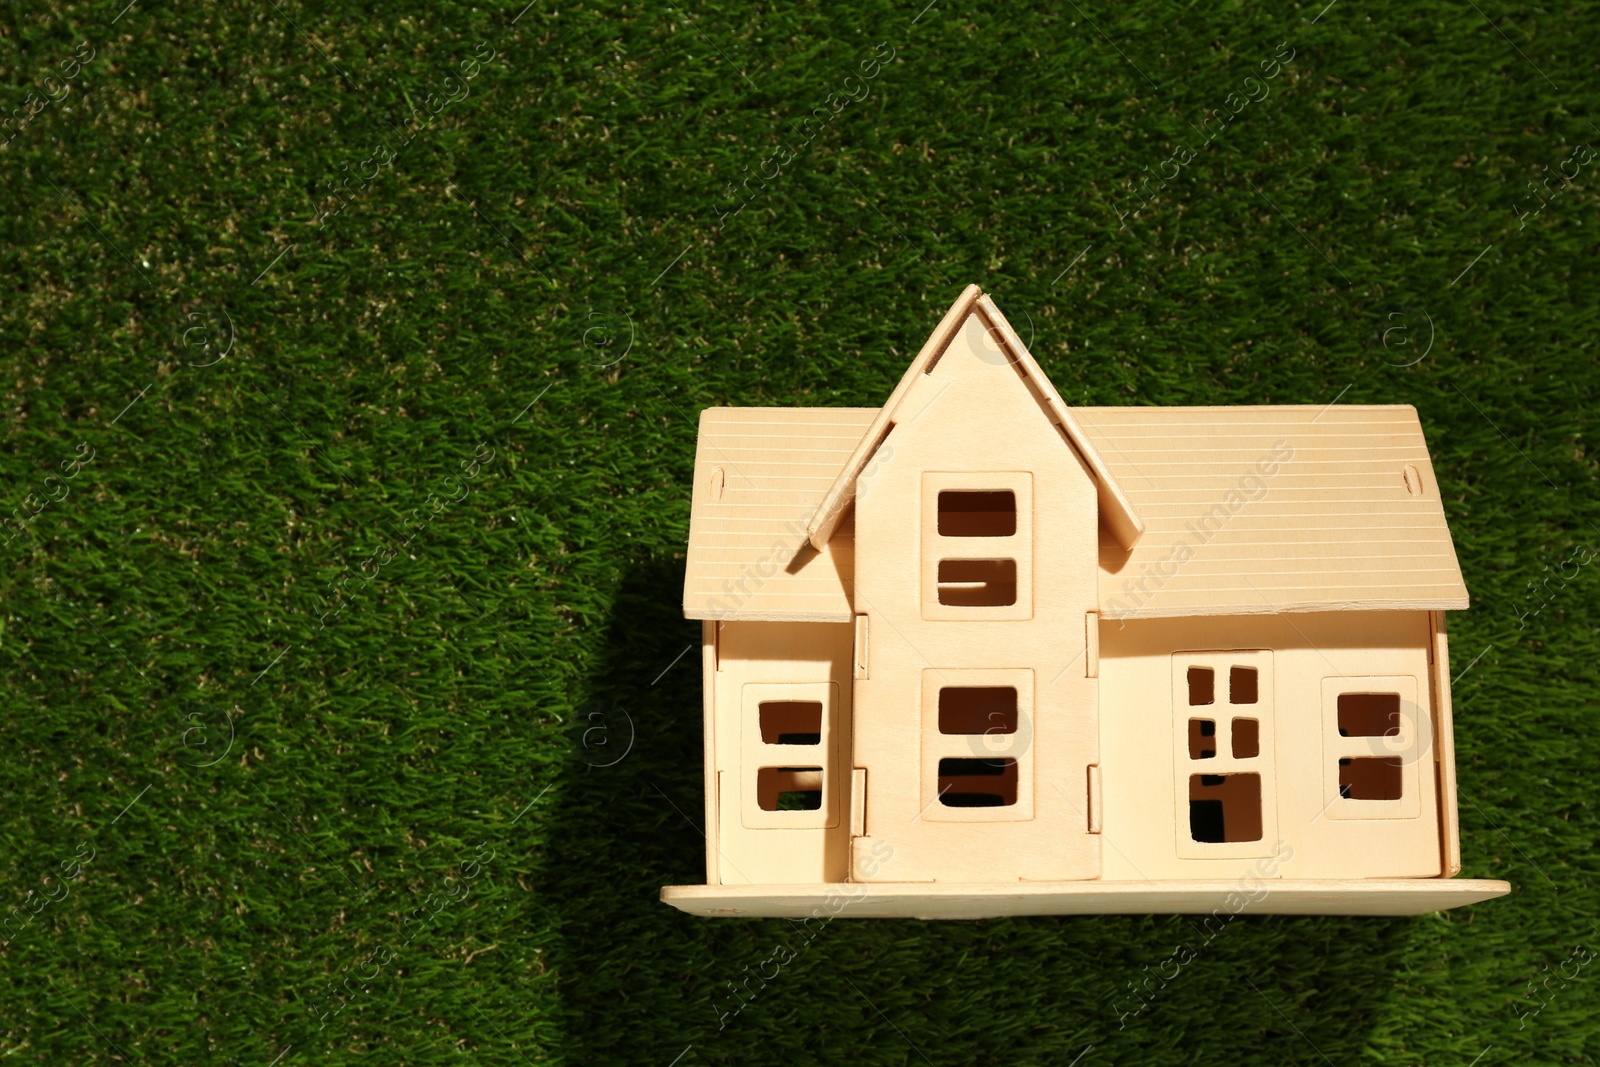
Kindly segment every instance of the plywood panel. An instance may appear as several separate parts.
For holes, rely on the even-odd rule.
[[[1442,823],[1442,877],[1453,877],[1461,871],[1458,806],[1454,752],[1452,696],[1448,638],[1443,613],[1437,612],[1432,615],[1433,656],[1431,684],[1437,743],[1435,754],[1441,800]]]
[[[1237,914],[1404,916],[1425,914],[1504,896],[1512,887],[1505,881],[1472,879],[1375,879],[1366,881],[1309,881],[1276,883],[1265,889],[1235,881],[1034,882],[981,885],[858,883],[836,886],[783,885],[743,887],[671,886],[662,889],[662,901],[694,916],[720,917],[981,919],[1011,916],[1087,914],[1210,914],[1220,921]]]
[[[718,798],[719,786],[716,756],[716,684],[718,623],[706,620],[702,625],[703,724],[705,791],[704,817],[707,877],[707,883],[713,885],[720,883],[720,865],[718,859],[718,844],[720,832],[718,824]]]
[[[847,506],[854,496],[856,479],[867,469],[877,447],[886,437],[900,413],[903,400],[931,366],[941,357],[950,341],[964,322],[981,291],[977,285],[969,284],[947,310],[898,382],[881,409],[875,410],[869,426],[864,429],[852,451],[839,467],[808,523],[808,538],[815,547],[824,548],[835,534]]]
[[[928,402],[925,384],[934,375],[948,376],[940,365],[948,351],[972,353],[972,333],[982,335],[982,357],[989,365],[1013,369],[1060,436],[1053,446],[1069,448],[1085,466],[1096,486],[1099,515],[1112,537],[1125,548],[1135,542],[1144,526],[1113,474],[1086,439],[1076,419],[993,300],[970,284],[947,312],[905,373],[827,492],[809,526],[810,543],[819,548],[825,546],[837,526],[844,509],[857,492],[859,478],[870,471],[875,452],[895,427],[917,419]],[[979,403],[982,398],[968,398],[967,404]]]
[[[882,458],[856,482],[857,610],[870,616],[870,677],[856,681],[855,766],[867,769],[869,845],[893,850],[876,865],[878,880],[992,881],[998,878],[1092,878],[1099,873],[1099,838],[1088,832],[1088,766],[1097,761],[1097,687],[1087,672],[1085,615],[1095,607],[1095,482],[980,319],[969,317],[936,365],[904,397],[903,410],[914,413],[893,430],[893,457]],[[927,737],[942,687],[1015,685],[1024,711],[1016,734]],[[943,601],[938,570],[945,559],[1003,558],[1016,563],[1014,602],[960,609]],[[940,492],[1011,492],[1015,522],[1009,534],[938,533]],[[960,809],[946,801],[964,792],[975,800],[982,783],[952,783],[935,771],[943,759],[1016,760],[1017,789],[998,788],[1014,802]],[[951,777],[983,774],[970,764]]]
[[[852,624],[734,621],[719,623],[716,669],[707,674],[707,686],[714,689],[714,753],[718,787],[716,858],[719,881],[732,885],[781,881],[841,882],[847,878],[851,773],[848,760],[848,742],[852,729]],[[825,766],[826,819],[806,818],[816,813],[752,811],[760,766]],[[829,702],[821,746],[764,745],[759,732],[758,705],[762,699]]]
[[[1338,807],[1336,764],[1351,741],[1331,733],[1324,711],[1324,679],[1335,678],[1365,689],[1353,679],[1410,678],[1419,693],[1429,685],[1429,623],[1427,613],[1371,612],[1269,617],[1235,616],[1201,620],[1163,619],[1101,623],[1101,760],[1105,807],[1103,834],[1105,877],[1117,879],[1241,877],[1260,869],[1261,858],[1184,858],[1175,853],[1174,838],[1182,829],[1174,720],[1171,657],[1176,652],[1272,648],[1277,840],[1275,877],[1287,878],[1437,877],[1440,872],[1440,815],[1431,742],[1419,742],[1398,755],[1415,778],[1416,816],[1400,819],[1389,809],[1378,819],[1328,818],[1330,807]],[[1330,763],[1335,792],[1328,791]]]
[[[805,527],[821,498],[878,410],[870,408],[709,408],[702,412],[696,460],[684,594],[686,618],[846,622],[852,616],[848,582],[853,573],[853,539],[848,522],[820,553],[809,547]]]
[[[1368,608],[1459,609],[1468,601],[1418,417],[1411,406],[1321,406],[1077,408],[1072,412],[1145,523],[1145,532],[1130,552],[1103,543],[1100,580],[1102,611],[1107,619]]]

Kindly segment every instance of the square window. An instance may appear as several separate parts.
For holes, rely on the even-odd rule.
[[[938,771],[939,801],[945,807],[994,807],[1015,805],[1017,795],[1017,759],[1007,757],[998,759],[958,758],[943,758],[939,760]]]
[[[1015,494],[1011,491],[952,491],[939,492],[937,507],[937,531],[942,536],[973,537],[1009,537],[1016,533],[1017,522]]]
[[[938,729],[941,734],[954,735],[1015,734],[1018,722],[1018,699],[1015,687],[942,687],[939,692]]]
[[[1200,667],[1190,667],[1187,672],[1188,692],[1188,701],[1191,706],[1206,706],[1214,703],[1214,673],[1212,669]]]
[[[820,809],[822,803],[823,771],[821,767],[761,767],[757,777],[757,795],[760,808],[765,811],[814,811]]]
[[[1257,773],[1212,775],[1191,774],[1189,791],[1190,811],[1190,835],[1194,841],[1206,843],[1252,842],[1262,839],[1261,779]]]
[[[759,704],[760,729],[763,744],[818,745],[821,741],[822,717],[822,703],[815,701],[764,701]]]
[[[1257,757],[1260,752],[1260,740],[1259,721],[1251,718],[1233,718],[1231,726],[1231,738],[1232,754],[1235,759],[1248,759]]]
[[[1339,736],[1346,737],[1398,736],[1400,732],[1400,699],[1398,693],[1340,693],[1337,699],[1337,725]]]
[[[971,607],[993,607],[1014,605],[1017,600],[1017,567],[1014,559],[945,559],[939,561],[937,578],[938,600],[941,605]]]
[[[1189,722],[1188,739],[1190,760],[1214,758],[1216,754],[1215,722],[1211,720],[1191,718]]]
[[[1397,757],[1354,757],[1339,759],[1339,791],[1342,798],[1356,800],[1399,800],[1402,796],[1401,760]]]
[[[1256,704],[1258,700],[1258,672],[1254,668],[1234,666],[1230,670],[1230,702],[1235,705],[1249,705]]]

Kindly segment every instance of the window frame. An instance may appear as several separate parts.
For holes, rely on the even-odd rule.
[[[1035,695],[1035,672],[1029,668],[961,669],[924,669],[922,673],[921,756],[920,790],[923,820],[937,822],[1004,822],[1032,820],[1034,813],[1035,772],[1033,750]],[[1016,759],[1016,804],[988,807],[947,807],[939,801],[939,762],[947,758]],[[1010,687],[1017,693],[1017,729],[1011,733],[941,734],[939,718],[939,698],[943,688],[975,688]]]
[[[741,694],[740,778],[739,808],[742,825],[748,829],[830,829],[839,826],[842,805],[840,735],[838,728],[839,684],[832,682],[790,682],[782,683],[746,683]],[[808,810],[765,810],[759,804],[759,776],[763,767],[818,766],[822,767],[821,807]],[[819,741],[813,745],[768,743],[763,738],[760,717],[762,703],[817,702],[822,706]]]
[[[1278,838],[1278,789],[1277,714],[1273,651],[1269,649],[1239,649],[1231,650],[1186,650],[1171,654],[1173,776],[1176,857],[1195,860],[1269,857]],[[1261,836],[1253,841],[1198,841],[1192,837],[1190,825],[1190,775],[1223,776],[1255,773],[1259,777]],[[1215,722],[1213,756],[1190,758],[1190,718]],[[1233,704],[1230,671],[1237,666],[1256,670],[1256,701],[1246,704]],[[1254,719],[1257,743],[1256,756],[1243,757],[1233,755],[1233,721]],[[1211,702],[1200,705],[1190,704],[1189,672],[1193,667],[1212,670]]]
[[[1031,471],[960,472],[928,471],[923,473],[920,536],[921,555],[920,570],[922,617],[929,621],[1006,621],[1027,620],[1033,618],[1033,500]],[[1012,559],[1016,569],[1016,598],[1012,604],[988,606],[945,605],[939,602],[939,562],[946,560]],[[949,536],[938,533],[939,493],[947,491],[1012,493],[1016,509],[1015,533],[1004,536]]]
[[[1419,764],[1433,750],[1430,714],[1417,703],[1418,679],[1410,675],[1382,676],[1337,676],[1322,679],[1323,796],[1328,799],[1322,816],[1334,820],[1398,820],[1419,818],[1422,810]],[[1399,733],[1393,735],[1342,737],[1338,731],[1338,699],[1342,694],[1396,694],[1399,698]],[[1339,796],[1339,760],[1346,758],[1399,758],[1401,762],[1401,797],[1391,800],[1365,800]]]

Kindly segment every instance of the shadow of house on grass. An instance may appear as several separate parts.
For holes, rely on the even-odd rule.
[[[1270,1042],[1274,1063],[1348,1062],[1361,1058],[1390,995],[1399,995],[1393,976],[1418,919],[1166,916],[1087,916],[944,922],[877,920],[826,922],[694,918],[659,902],[662,885],[704,883],[704,785],[699,624],[681,617],[682,563],[663,559],[630,567],[613,603],[604,650],[573,728],[573,744],[550,817],[547,860],[535,899],[558,917],[559,936],[544,957],[556,974],[564,1021],[563,1059],[586,1064],[804,1062],[968,1063],[1069,1062],[1093,1044],[1083,1062],[1236,1063],[1246,1045]]]
[[[705,940],[706,925],[682,922],[683,916],[658,901],[662,884],[704,879],[700,626],[683,618],[681,609],[682,561],[659,559],[630,565],[615,596],[602,649],[570,729],[569,758],[551,794],[556,802],[548,818],[546,871],[536,888],[538,906],[555,914],[561,936],[546,951],[546,965],[556,970],[565,1023],[564,1057],[571,1063],[650,1062],[656,1034],[688,1033],[697,1027],[683,1015],[698,970],[710,968],[715,951]],[[673,1054],[695,1039],[686,1035]]]

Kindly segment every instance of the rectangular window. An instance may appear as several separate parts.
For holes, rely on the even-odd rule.
[[[1274,785],[1272,653],[1266,649],[1175,653],[1172,659],[1172,690],[1174,734],[1176,852],[1181,859],[1234,859],[1265,856],[1276,837],[1276,798]]]
[[[1259,719],[1239,717],[1232,719],[1231,733],[1233,754],[1236,759],[1252,759],[1260,754],[1259,733]]]
[[[939,802],[947,807],[1002,807],[1015,805],[1017,797],[1017,760],[1013,758],[987,759],[957,757],[940,759],[939,764]]]
[[[840,732],[834,727],[840,695],[836,682],[808,682],[804,683],[748,683],[742,687],[739,766],[738,818],[746,829],[822,829],[837,826],[841,809]],[[724,785],[726,803],[733,803],[731,778]]]
[[[939,733],[946,735],[1014,734],[1017,730],[1018,716],[1018,700],[1016,688],[1008,686],[946,686],[939,689]]]
[[[1402,763],[1399,758],[1347,757],[1339,759],[1340,773],[1340,796],[1345,799],[1366,800],[1399,800],[1402,796]]]
[[[1329,677],[1323,680],[1323,816],[1330,819],[1409,819],[1421,816],[1419,762],[1430,759],[1431,727],[1427,713],[1417,705],[1418,682],[1415,676]]]
[[[1028,472],[924,472],[920,536],[923,619],[935,621],[1025,620],[1032,617],[1032,475]]]
[[[819,745],[821,741],[823,708],[820,701],[764,701],[759,704],[760,729],[763,743],[768,744],[797,745]]]
[[[935,822],[1024,820],[1033,818],[1034,779],[1033,742],[1034,673],[1027,669],[986,669],[942,668],[922,671],[921,760],[921,819]]]
[[[1190,835],[1194,841],[1205,843],[1237,843],[1261,841],[1262,835],[1261,776],[1255,773],[1231,774],[1194,774],[1189,777],[1189,797]]]
[[[1015,561],[1008,559],[999,560],[947,559],[938,563],[938,598],[940,604],[975,607],[1009,606],[1017,602],[1017,570]]]
[[[822,807],[823,768],[819,767],[768,767],[759,768],[757,780],[758,803],[762,811],[816,811]]]
[[[1346,737],[1398,736],[1400,730],[1400,699],[1398,693],[1339,693],[1336,704],[1339,736]]]
[[[938,534],[948,537],[1008,537],[1017,533],[1016,495],[1009,490],[973,491],[951,490],[938,493]]]
[[[1254,668],[1234,666],[1230,670],[1230,702],[1235,705],[1247,705],[1256,704],[1258,697],[1258,673]]]

